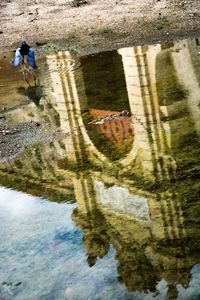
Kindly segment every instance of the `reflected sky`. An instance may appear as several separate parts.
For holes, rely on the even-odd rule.
[[[111,188],[106,188],[104,184],[101,182],[96,182],[96,188],[98,197],[101,204],[101,205],[109,208],[114,210],[116,212],[120,212],[127,216],[146,222],[150,221],[149,214],[149,210],[148,203],[147,199],[128,193],[128,189],[117,186],[109,187]],[[115,199],[115,201],[112,200]]]
[[[117,262],[115,259],[115,251],[112,246],[110,251],[103,259],[99,259],[94,267],[89,268],[86,262],[85,253],[82,242],[82,232],[73,223],[71,219],[71,214],[76,205],[74,204],[59,204],[11,190],[0,188],[0,212],[1,226],[0,237],[1,241],[0,256],[0,272],[1,284],[0,293],[1,299],[115,299],[166,299],[167,288],[165,280],[161,280],[157,286],[157,290],[156,294],[132,293],[127,292],[125,287],[118,282],[117,277]],[[181,285],[178,286],[179,294],[179,299],[198,299],[199,293],[200,265],[196,265],[192,270],[192,278],[189,289],[185,290]]]
[[[15,283],[22,282],[21,286],[12,288],[8,290],[1,288],[1,293],[2,299],[9,299],[13,295],[17,299],[89,299],[99,299],[99,297],[105,297],[111,299],[120,292],[126,294],[125,289],[117,283],[116,276],[116,269],[115,252],[113,248],[106,257],[98,262],[95,267],[90,269],[87,265],[85,258],[85,254],[82,243],[82,235],[81,231],[75,227],[70,217],[72,211],[75,206],[74,204],[58,204],[7,189],[0,188],[0,217],[2,225],[0,235],[1,240],[0,263],[0,277],[3,282]]]

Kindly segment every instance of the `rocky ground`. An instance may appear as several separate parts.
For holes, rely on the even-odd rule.
[[[56,139],[63,137],[63,134],[59,130],[55,130],[47,131],[45,127],[45,124],[41,124],[37,122],[32,121],[15,124],[9,124],[4,116],[0,114],[0,164],[8,161],[14,158],[18,154],[24,151],[27,146],[35,144],[39,142],[44,143],[48,143]]]
[[[14,157],[17,153],[21,152],[25,145],[29,143],[32,136],[35,136],[37,131],[40,126],[40,124],[34,122],[24,123],[16,125],[10,125],[3,122],[3,117],[1,117],[0,126],[0,162],[3,162]]]
[[[24,39],[34,46],[43,44],[50,42],[45,46],[53,50],[60,46],[79,53],[83,54],[130,45],[145,43],[154,43],[167,40],[199,35],[200,21],[200,0],[93,0],[1,0],[0,5],[0,49],[11,49],[19,44]]]

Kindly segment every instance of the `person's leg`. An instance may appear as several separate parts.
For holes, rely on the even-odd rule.
[[[30,83],[28,77],[28,70],[27,70],[25,65],[22,61],[21,68],[22,66],[22,71],[25,83],[26,81],[29,86],[30,86]]]

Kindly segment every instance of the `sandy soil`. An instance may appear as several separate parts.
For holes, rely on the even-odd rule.
[[[143,43],[152,43],[191,36],[199,35],[200,23],[200,0],[94,0],[87,0],[87,4],[80,5],[79,7],[72,7],[73,0],[1,0],[0,5],[0,49],[11,49],[17,46],[21,41],[25,39],[33,46],[51,41],[58,43],[66,48],[75,50],[82,54],[104,50],[118,48],[126,45],[133,45]]]

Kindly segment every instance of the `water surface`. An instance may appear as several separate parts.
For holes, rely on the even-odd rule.
[[[68,52],[57,52],[38,59],[39,69],[37,73],[38,85],[29,87],[24,83],[20,70],[12,70],[9,63],[11,55],[2,56],[0,80],[1,114],[8,125],[31,121],[40,123],[46,135],[55,131],[61,133],[49,139],[26,141],[17,155],[6,162],[2,159],[0,165],[0,221],[1,225],[0,270],[0,299],[171,299],[200,299],[200,293],[200,207],[199,203],[200,153],[200,71],[199,40],[195,39],[159,45],[140,46],[102,53],[76,59]]]

